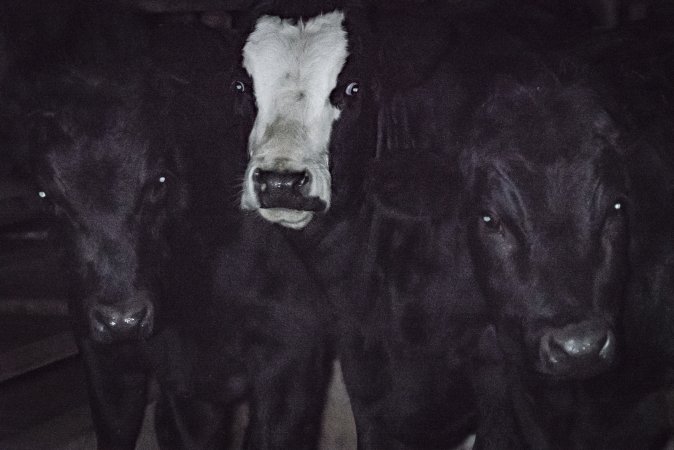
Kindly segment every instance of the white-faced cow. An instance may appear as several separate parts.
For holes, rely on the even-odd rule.
[[[346,213],[350,202],[357,202],[362,167],[374,148],[376,133],[376,113],[373,100],[363,101],[373,92],[365,83],[363,44],[365,26],[349,36],[345,11],[330,9],[320,16],[315,5],[300,5],[283,11],[284,17],[254,13],[255,26],[243,47],[243,67],[251,74],[233,80],[231,93],[239,96],[237,103],[242,129],[249,133],[248,149],[251,157],[248,169],[240,164],[246,152],[245,140],[238,149],[215,139],[195,151],[211,155],[196,166],[189,183],[195,194],[194,234],[201,249],[185,251],[192,265],[179,265],[176,280],[190,280],[185,286],[197,286],[186,298],[210,297],[199,310],[177,297],[172,329],[164,339],[186,357],[170,356],[159,362],[160,377],[171,390],[160,402],[160,441],[207,444],[227,440],[232,411],[245,400],[250,404],[250,420],[245,443],[250,448],[314,448],[317,442],[325,392],[335,348],[330,341],[331,321],[320,301],[323,295],[309,278],[303,257],[286,237],[287,229],[305,229],[327,210]],[[241,211],[240,207],[258,210],[267,221]],[[241,194],[240,180],[245,171],[242,197],[232,204],[234,197]],[[210,341],[220,342],[219,346],[197,344]],[[227,126],[215,120],[213,127]],[[265,12],[282,14],[278,9]]]
[[[331,202],[332,182],[329,167],[330,146],[333,124],[339,119],[347,99],[361,95],[359,82],[349,80],[343,92],[337,92],[338,99],[331,99],[331,95],[338,85],[337,78],[346,63],[348,40],[343,23],[346,15],[340,11],[334,11],[296,23],[279,17],[266,16],[259,18],[243,50],[243,65],[253,79],[257,113],[248,144],[251,158],[244,180],[242,208],[256,210],[266,219],[294,229],[302,229],[312,220],[314,213],[328,210]]]
[[[167,280],[168,290],[160,302],[162,328],[150,343],[149,357],[162,391],[157,406],[157,437],[161,448],[218,448],[231,444],[234,418],[242,404],[247,403],[250,411],[244,444],[250,448],[314,448],[318,439],[325,390],[332,359],[323,331],[329,322],[324,314],[316,313],[314,301],[320,297],[300,260],[275,226],[240,211],[240,177],[245,169],[246,142],[250,116],[247,103],[234,101],[239,96],[229,72],[238,57],[214,59],[221,52],[231,48],[233,40],[226,42],[208,58],[184,60],[171,54],[173,48],[181,49],[179,55],[194,54],[203,56],[203,42],[213,42],[212,32],[185,43],[181,26],[163,26],[164,56],[179,66],[178,73],[169,73],[185,83],[178,98],[181,106],[176,122],[171,122],[178,144],[184,151],[182,178],[189,198],[185,219],[170,239],[173,259]]]

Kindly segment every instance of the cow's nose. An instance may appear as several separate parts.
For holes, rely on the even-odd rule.
[[[542,336],[540,347],[540,356],[544,365],[554,374],[567,377],[576,377],[581,378],[591,376],[606,370],[614,361],[616,354],[616,339],[614,334],[606,325],[589,322],[584,322],[577,324],[572,324],[562,328],[550,330]]]
[[[300,193],[301,188],[309,183],[309,176],[306,171],[300,172],[287,172],[265,171],[259,169],[254,172],[253,177],[256,188],[263,192],[283,192]]]
[[[149,301],[144,300],[134,303],[133,307],[116,307],[104,305],[96,305],[91,309],[89,318],[90,322],[91,336],[95,341],[105,343],[128,341],[148,338],[152,331],[154,319],[154,309],[152,305]]]
[[[305,171],[299,172],[286,172],[268,171],[257,169],[252,174],[255,191],[259,201],[261,208],[282,208],[307,211],[321,211],[325,209],[325,203],[316,197],[309,197],[310,186],[312,181],[309,172]]]

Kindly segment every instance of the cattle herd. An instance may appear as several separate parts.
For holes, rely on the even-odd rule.
[[[674,434],[674,411],[669,392],[674,385],[674,10],[666,1],[442,0],[141,1],[129,0],[5,0],[0,7],[0,176],[23,179],[31,202],[44,214],[57,217],[59,239],[68,258],[70,317],[87,373],[91,411],[100,449],[133,449],[143,422],[151,379],[159,386],[155,422],[157,441],[165,449],[228,448],[239,406],[248,404],[245,449],[316,449],[333,363],[339,361],[355,421],[359,449],[665,449]]]

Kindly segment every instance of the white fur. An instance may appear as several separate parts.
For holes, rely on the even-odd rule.
[[[257,22],[255,29],[249,36],[243,50],[243,65],[253,79],[258,113],[248,143],[250,161],[245,175],[242,208],[256,210],[266,219],[296,229],[301,229],[309,223],[313,216],[313,212],[282,209],[261,209],[253,186],[252,175],[256,169],[283,171],[308,171],[312,180],[309,191],[310,196],[319,198],[330,206],[331,179],[328,167],[330,138],[333,122],[339,118],[340,111],[330,103],[329,96],[336,84],[347,57],[347,34],[343,26],[344,14],[338,10],[303,22],[294,22],[277,17],[263,16]]]

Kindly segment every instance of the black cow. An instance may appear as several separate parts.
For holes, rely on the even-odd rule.
[[[35,64],[25,63],[8,88],[13,107],[19,104],[25,117],[14,144],[25,146],[31,161],[31,169],[38,182],[34,193],[56,209],[66,225],[62,232],[64,244],[69,250],[72,269],[80,283],[71,290],[71,310],[77,338],[88,372],[92,409],[100,448],[134,448],[145,409],[147,384],[153,359],[147,339],[163,329],[163,320],[171,306],[167,292],[167,267],[175,255],[169,245],[181,239],[172,237],[185,228],[184,215],[188,191],[182,174],[189,169],[186,156],[205,139],[212,139],[200,124],[204,121],[202,104],[213,95],[230,93],[228,72],[237,60],[230,40],[223,40],[221,34],[192,23],[161,24],[120,10],[108,15],[95,8],[95,18],[105,15],[114,34],[81,32],[74,41],[67,40],[55,55],[46,55]],[[221,130],[232,124],[219,124]]]
[[[480,288],[490,304],[489,317],[496,327],[486,329],[478,349],[485,360],[477,366],[476,388],[483,423],[477,445],[491,448],[546,445],[538,436],[558,436],[556,428],[573,420],[573,411],[560,404],[554,412],[565,416],[564,424],[543,422],[547,416],[522,404],[513,412],[509,402],[534,391],[538,396],[573,395],[566,385],[609,369],[615,357],[618,313],[622,303],[627,267],[626,181],[615,129],[592,91],[558,83],[550,73],[546,79],[543,59],[530,52],[536,33],[512,35],[492,9],[459,17],[442,64],[429,81],[401,95],[386,106],[379,158],[407,156],[412,173],[419,153],[428,148],[444,148],[450,161],[460,148],[469,147],[461,153],[462,179],[467,193],[454,199],[466,203],[457,217],[465,231],[462,244],[471,249],[471,256],[457,254],[453,262],[474,260]],[[405,309],[389,311],[390,305],[403,295],[406,278],[425,277],[428,268],[410,257],[407,275],[392,263],[376,274],[390,284],[362,300],[364,314],[378,325],[373,331],[356,327],[352,344],[344,352],[345,381],[354,400],[355,419],[365,421],[363,439],[379,439],[395,428],[399,439],[413,446],[412,429],[418,422],[402,420],[402,414],[388,414],[396,425],[376,426],[374,417],[386,417],[385,404],[412,391],[408,398],[414,407],[423,404],[420,392],[394,385],[397,375],[394,370],[420,371],[397,348],[409,338],[402,326]],[[519,426],[506,423],[511,417],[530,413],[542,421],[522,431],[525,438],[518,437]],[[599,178],[602,182],[601,205],[580,203],[584,188],[592,191]],[[377,390],[357,376],[359,363],[365,371],[387,381],[386,389]],[[383,237],[374,231],[368,244],[385,249],[388,229],[381,224]],[[484,18],[503,32],[494,36],[479,27]],[[577,195],[565,198],[559,188],[564,177]],[[523,82],[495,81],[507,73]],[[437,328],[430,334],[438,339],[451,332]],[[475,400],[467,395],[463,406],[467,411]],[[402,238],[388,247],[406,249]],[[424,287],[417,287],[419,304],[424,301]],[[374,257],[370,267],[386,266]],[[495,403],[494,395],[501,395],[506,405]],[[555,268],[561,272],[553,277],[544,275]],[[576,227],[566,233],[560,223]],[[378,362],[370,366],[363,362],[369,357]],[[433,420],[420,414],[417,420]],[[558,195],[559,205],[551,200]],[[365,287],[374,283],[365,279]]]
[[[461,157],[466,184],[471,193],[464,214],[473,220],[469,230],[469,246],[475,261],[477,277],[489,303],[493,325],[482,339],[482,352],[499,356],[506,362],[496,371],[501,380],[494,384],[491,368],[477,378],[481,395],[499,397],[507,405],[505,414],[492,405],[476,441],[479,448],[572,448],[574,435],[568,431],[584,419],[575,408],[587,408],[580,393],[590,385],[572,381],[587,378],[611,368],[619,348],[616,329],[627,283],[628,257],[627,177],[616,129],[594,92],[575,83],[565,84],[551,74],[545,73],[527,84],[505,81],[497,84],[495,91],[475,115],[471,143]],[[512,419],[511,429],[499,435],[501,429]]]
[[[162,294],[162,272],[168,260],[166,233],[170,218],[184,208],[184,198],[172,179],[179,172],[173,146],[163,141],[160,129],[162,115],[159,103],[143,83],[133,78],[110,79],[111,67],[101,72],[78,71],[49,82],[54,84],[47,90],[39,90],[46,104],[32,130],[31,149],[32,171],[37,181],[36,194],[52,204],[65,223],[63,242],[70,252],[71,270],[77,273],[78,284],[72,288],[70,309],[76,336],[88,373],[92,411],[100,448],[133,448],[142,421],[146,400],[147,371],[138,352],[138,342],[148,338],[153,332],[157,298]]]
[[[78,19],[88,15],[92,22],[69,20],[68,38],[57,39],[48,50],[40,48],[40,28],[20,44],[35,43],[35,52],[19,55],[4,88],[5,108],[11,108],[15,131],[11,147],[25,149],[24,158],[35,181],[33,195],[49,205],[62,220],[61,239],[68,252],[70,264],[63,268],[64,276],[72,272],[78,282],[70,288],[70,310],[76,338],[87,369],[91,406],[99,444],[103,448],[132,448],[141,425],[146,402],[147,376],[134,345],[125,343],[145,338],[152,333],[155,312],[154,299],[158,293],[157,280],[166,253],[162,236],[167,220],[166,207],[179,210],[181,201],[159,178],[170,183],[168,171],[174,163],[170,148],[156,142],[157,128],[146,118],[160,115],[152,110],[158,103],[146,87],[143,73],[123,69],[124,64],[134,63],[121,57],[119,65],[97,66],[91,49],[124,34],[122,27],[113,34],[84,32],[99,15],[83,9]],[[132,57],[134,44],[116,54]],[[111,14],[107,17],[113,27],[122,16]],[[115,59],[113,47],[105,58]],[[79,54],[76,65],[68,58]],[[109,73],[122,72],[117,78],[110,78]],[[74,40],[78,29],[83,41]],[[61,38],[58,30],[49,30]]]

